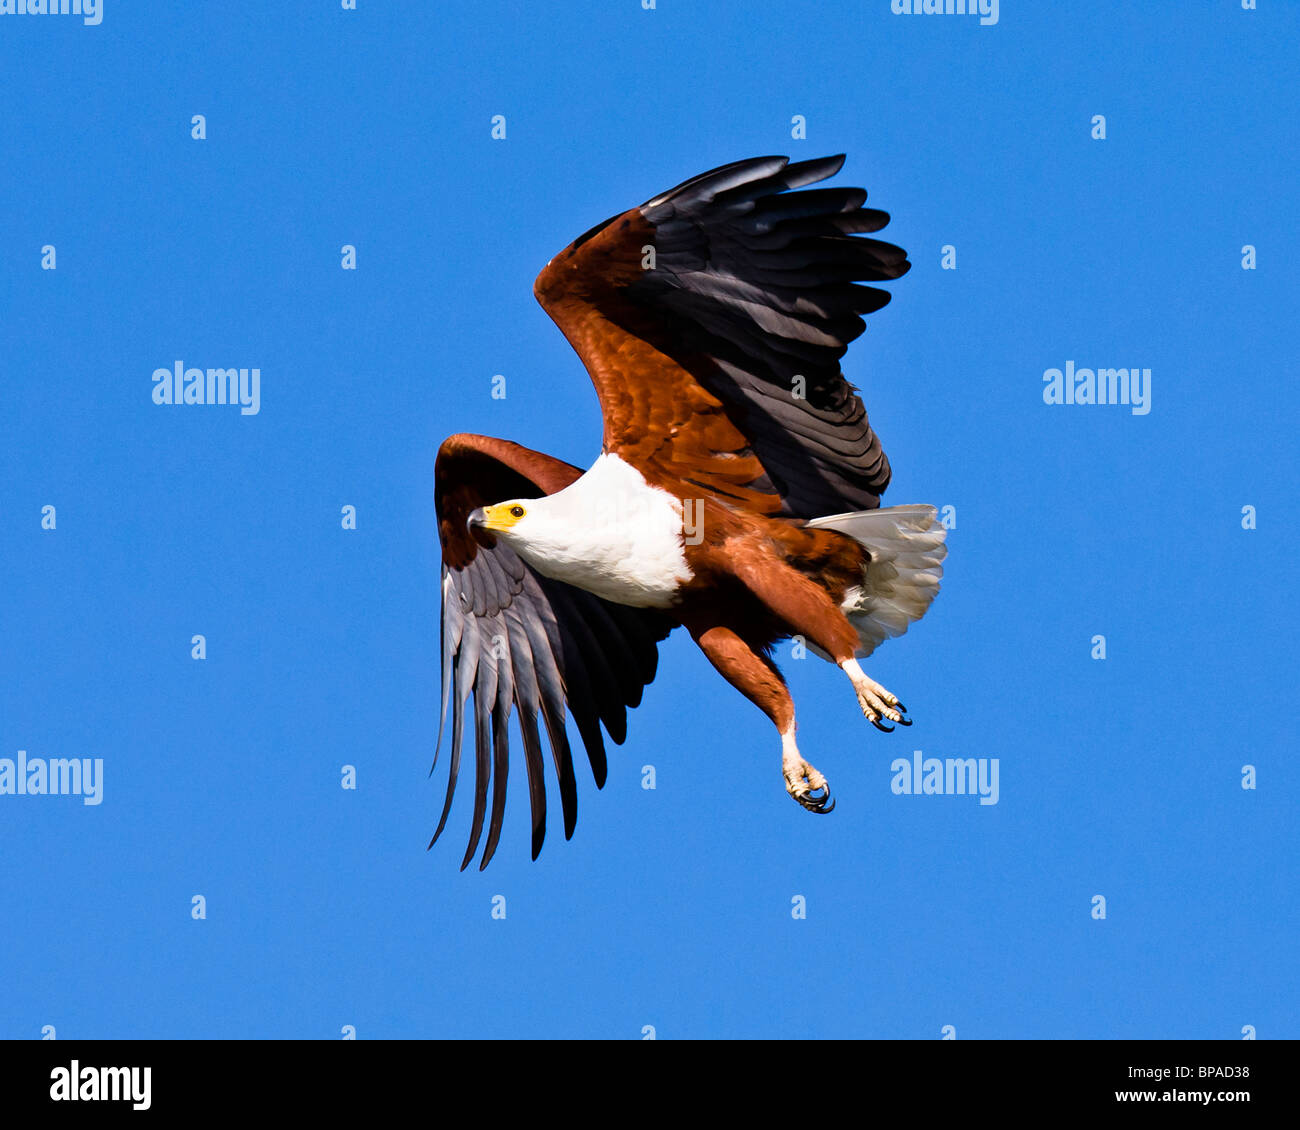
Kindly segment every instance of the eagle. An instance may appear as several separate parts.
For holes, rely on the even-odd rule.
[[[660,641],[683,626],[720,674],[767,715],[779,732],[785,789],[805,810],[825,815],[835,806],[827,780],[798,750],[794,703],[772,655],[776,643],[793,638],[846,673],[865,717],[881,731],[912,723],[898,697],[864,673],[858,661],[924,615],[939,590],[946,534],[932,505],[879,506],[892,470],[857,391],[843,376],[839,360],[891,293],[869,284],[899,279],[911,268],[905,250],[867,235],[885,227],[889,214],[863,206],[868,193],[859,187],[809,187],[840,172],[844,155],[792,163],[782,155],[741,160],[703,173],[588,230],[549,262],[535,281],[534,295],[579,355],[595,387],[603,417],[602,451],[587,470],[504,439],[461,433],[444,440],[435,461],[435,503],[442,554],[441,601],[442,704],[434,769],[450,715],[449,771],[444,805],[430,848],[447,826],[471,710],[476,778],[472,826],[461,870],[474,858],[491,805],[480,870],[490,863],[501,835],[510,761],[510,717],[516,716],[531,809],[533,860],[544,843],[547,809],[542,723],[553,764],[567,840],[576,827],[576,779],[566,717],[571,714],[598,788],[607,780],[606,733],[616,745],[626,740],[627,716],[655,675]]]

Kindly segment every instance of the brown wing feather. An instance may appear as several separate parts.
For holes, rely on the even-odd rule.
[[[730,418],[722,402],[694,373],[709,366],[709,359],[680,352],[675,356],[654,344],[662,337],[652,311],[639,307],[627,289],[641,274],[642,247],[654,244],[654,228],[634,209],[615,219],[578,249],[570,248],[557,257],[539,277],[534,292],[584,362],[595,385],[604,415],[604,450],[616,452],[659,486],[694,485],[761,513],[776,513],[781,503],[774,491],[754,487],[764,473],[744,434]]]
[[[559,492],[581,476],[581,471],[570,464],[510,441],[473,434],[464,433],[451,436],[440,447],[435,464],[435,496],[444,563],[453,568],[463,568],[472,561],[480,545],[467,526],[468,515],[476,508],[518,497],[532,497]],[[485,534],[483,544],[496,541]]]
[[[839,359],[864,326],[861,316],[886,304],[888,293],[856,282],[898,278],[910,267],[901,248],[857,235],[885,226],[887,215],[860,207],[867,194],[857,187],[792,191],[838,172],[843,157],[789,164],[782,156],[739,162],[707,173],[611,219],[556,256],[537,279],[534,292],[588,367],[605,415],[604,443],[655,482],[686,496],[699,490],[756,513],[804,518],[877,506],[890,470],[861,400],[840,372]]]

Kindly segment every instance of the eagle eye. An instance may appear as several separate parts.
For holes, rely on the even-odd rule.
[[[516,519],[524,517],[525,512],[524,507],[517,505],[510,508],[510,514]]]

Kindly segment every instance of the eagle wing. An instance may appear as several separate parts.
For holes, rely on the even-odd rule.
[[[838,362],[865,325],[861,316],[887,304],[889,292],[859,283],[898,279],[911,267],[903,249],[859,234],[884,228],[888,214],[863,207],[865,189],[845,187],[793,191],[838,173],[843,155],[795,163],[779,156],[741,161],[707,172],[595,227],[554,258],[536,279],[535,295],[580,355],[594,382],[604,415],[604,447],[634,465],[652,482],[684,495],[704,490],[730,505],[773,516],[800,518],[875,508],[890,478],[889,464],[855,389],[845,380]]]
[[[576,787],[571,752],[566,733],[566,709],[573,715],[599,788],[606,782],[606,761],[601,724],[618,745],[626,736],[626,708],[637,706],[657,667],[657,645],[676,624],[664,613],[616,605],[569,585],[543,577],[486,530],[471,531],[466,522],[473,509],[506,499],[536,497],[562,490],[581,474],[579,468],[507,441],[462,433],[444,441],[435,464],[435,493],[442,553],[442,711],[439,728],[439,749],[448,713],[451,717],[450,769],[445,804],[431,847],[445,828],[458,778],[468,702],[472,695],[476,765],[475,800],[470,842],[461,865],[463,871],[477,850],[492,784],[491,816],[480,871],[496,851],[503,819],[509,757],[508,723],[513,705],[522,737],[532,813],[532,857],[536,859],[544,839],[546,806],[542,748],[537,721],[539,711],[545,725],[560,792],[567,839],[576,824]]]

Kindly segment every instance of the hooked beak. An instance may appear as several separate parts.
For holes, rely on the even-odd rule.
[[[472,511],[469,515],[467,521],[467,527],[484,526],[487,520],[484,509],[480,507]]]

